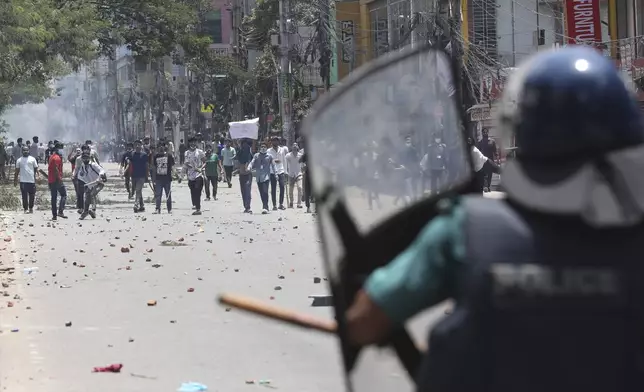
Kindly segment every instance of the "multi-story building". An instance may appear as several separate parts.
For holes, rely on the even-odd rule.
[[[204,25],[206,33],[210,36],[212,43],[211,48],[215,50],[217,53],[227,55],[233,53],[233,41],[235,34],[233,34],[233,10],[234,6],[233,2],[238,0],[213,0],[213,9],[209,11],[205,17],[205,21]]]
[[[468,46],[468,61],[465,66],[479,68],[473,71],[480,77],[475,98],[480,102],[470,110],[470,115],[478,129],[489,127],[494,132],[498,100],[509,75],[527,56],[539,50],[574,44],[589,44],[613,58],[616,64],[628,77],[636,91],[640,102],[644,102],[644,95],[641,91],[644,86],[641,80],[644,75],[644,43],[641,38],[644,33],[644,9],[637,6],[644,1],[608,0],[469,0],[463,3],[464,22],[462,31]]]

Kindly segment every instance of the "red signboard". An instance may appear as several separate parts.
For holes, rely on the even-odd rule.
[[[566,6],[566,12],[567,42],[570,44],[599,44],[602,40],[600,17],[599,0],[565,0]]]

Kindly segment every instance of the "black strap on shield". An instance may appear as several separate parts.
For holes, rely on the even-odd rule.
[[[357,260],[367,260],[371,250],[364,238],[359,232],[344,203],[340,200],[336,200],[330,208],[329,212],[345,250],[345,256],[341,263],[340,281],[332,284],[332,294],[334,299],[338,331],[342,344],[343,357],[347,372],[353,371],[361,349],[349,344],[346,332],[345,307],[351,303],[362,286],[365,278],[371,271],[367,269],[365,264]],[[405,328],[400,328],[393,333],[382,345],[392,345],[401,362],[413,380],[423,357]],[[324,204],[328,203],[333,191],[332,187],[328,187],[322,194],[320,199]]]

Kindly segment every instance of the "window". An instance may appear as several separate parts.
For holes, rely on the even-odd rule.
[[[222,35],[221,10],[216,10],[208,13],[205,18],[204,28],[204,32],[211,38],[214,44],[218,44],[223,43]]]
[[[401,1],[391,2],[390,6],[392,17],[391,16],[392,32],[392,40],[390,49],[401,48],[411,43],[411,21],[412,21],[410,0],[403,0]]]
[[[472,0],[470,10],[472,18],[471,31],[470,29],[471,42],[478,47],[477,51],[481,61],[488,65],[494,65],[498,58],[497,17],[497,0]]]
[[[389,50],[388,33],[388,22],[386,1],[374,6],[370,11],[371,23],[371,31],[374,56],[375,58],[385,53]]]
[[[135,71],[138,72],[142,72],[146,71],[148,67],[148,63],[145,60],[138,58],[135,61]]]

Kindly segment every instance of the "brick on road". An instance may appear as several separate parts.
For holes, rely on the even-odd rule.
[[[233,189],[219,183],[218,201],[202,201],[203,216],[193,216],[187,182],[173,183],[174,213],[153,215],[154,205],[146,203],[146,213],[134,215],[115,164],[107,164],[109,180],[101,195],[97,218],[79,221],[76,212],[68,207],[70,219],[50,222],[50,210],[43,206],[32,215],[12,212],[3,215],[5,238],[11,238],[0,253],[1,268],[15,267],[15,274],[0,273],[5,299],[0,304],[0,385],[6,391],[78,392],[176,390],[182,382],[197,381],[209,386],[209,390],[243,391],[258,387],[248,380],[271,380],[271,386],[290,392],[323,392],[343,390],[336,338],[294,328],[217,306],[215,300],[218,293],[229,292],[242,294],[321,317],[333,317],[330,307],[311,307],[310,295],[327,295],[327,285],[314,279],[324,276],[314,216],[299,209],[251,215],[243,214],[238,179],[233,178]],[[369,375],[358,380],[372,391],[391,390],[412,391],[404,372],[390,354],[364,355]],[[433,323],[444,313],[440,307],[415,320],[410,327],[419,341],[425,337],[428,323]],[[124,366],[121,375],[93,374],[91,368],[120,362]],[[261,205],[256,184],[252,184],[252,209],[259,213]],[[152,191],[145,187],[144,199],[152,201]],[[30,274],[21,271],[37,266]]]

